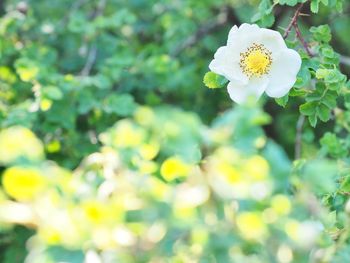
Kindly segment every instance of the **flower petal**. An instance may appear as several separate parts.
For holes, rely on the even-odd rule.
[[[235,42],[237,40],[238,36],[238,28],[236,25],[232,27],[230,31],[228,36],[227,45],[231,45],[230,44]]]
[[[259,32],[259,38],[258,42],[264,45],[268,50],[272,52],[273,55],[278,53],[282,50],[287,49],[287,47],[284,40],[282,36],[278,31],[262,28]]]
[[[244,23],[238,29],[235,25],[230,31],[228,39],[227,44],[227,46],[231,49],[232,49],[236,51],[234,55],[236,59],[239,58],[241,52],[246,51],[247,48],[251,46],[255,41],[256,43],[257,38],[260,28],[256,25],[252,25]]]
[[[287,94],[294,84],[296,80],[296,77],[300,69],[302,61],[300,56],[295,50],[289,49],[285,49],[279,53],[274,60],[269,74],[269,81],[268,85],[266,89],[266,93],[271,97],[277,98],[282,97]]]
[[[260,97],[265,90],[267,86],[268,82],[268,78],[264,77],[260,78],[258,78],[250,79],[248,83],[245,85],[240,82],[232,81],[228,84],[227,88],[231,99],[236,102],[236,103],[241,104],[247,101],[249,97],[253,97],[256,100]]]
[[[220,75],[224,76],[226,78],[231,81],[233,80],[240,81],[246,84],[248,80],[246,76],[243,74],[241,68],[240,70],[239,60],[235,58],[234,54],[236,53],[234,49],[230,47],[226,46],[224,46],[219,48],[216,52],[214,56],[214,58],[209,65],[209,69],[213,72]]]
[[[257,33],[260,29],[260,27],[259,26],[255,24],[250,24],[245,23],[241,24],[238,30],[238,31],[241,37],[242,36],[249,34],[253,34],[253,35]]]
[[[228,52],[227,46],[223,46],[219,48],[214,55],[214,58],[209,65],[209,69],[213,72],[220,75],[225,75],[225,73],[224,72],[228,70],[230,67],[226,58],[227,58]]]

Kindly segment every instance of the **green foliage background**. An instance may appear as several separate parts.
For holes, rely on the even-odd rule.
[[[123,218],[115,219],[118,225],[129,229],[137,241],[128,245],[103,246],[94,240],[92,233],[103,226],[112,231],[115,224],[91,222],[82,239],[71,243],[62,238],[52,243],[39,235],[50,219],[41,219],[33,223],[20,223],[0,217],[0,262],[29,262],[83,262],[89,255],[100,260],[86,262],[349,262],[349,219],[345,208],[349,193],[350,103],[348,76],[350,72],[350,17],[350,3],[345,0],[248,0],[244,1],[234,0],[75,0],[34,0],[22,1],[8,0],[0,2],[0,124],[2,132],[11,131],[11,127],[31,130],[42,143],[32,152],[44,150],[43,156],[35,156],[25,151],[26,138],[18,138],[18,144],[5,144],[9,139],[5,136],[0,146],[1,173],[14,166],[33,167],[41,171],[50,183],[47,190],[60,198],[57,210],[80,209],[86,200],[99,200],[98,193],[105,182],[114,181],[117,185],[129,180],[128,189],[119,189],[120,193],[129,192],[133,198],[145,201],[141,209],[117,208],[119,192],[113,191],[108,210],[122,209]],[[305,5],[297,22],[314,56],[309,56],[292,31],[286,43],[298,51],[304,60],[296,83],[289,95],[276,101],[265,97],[255,105],[238,106],[233,104],[224,88],[218,88],[226,81],[206,74],[205,82],[211,89],[204,87],[203,78],[216,49],[225,43],[229,29],[244,22],[254,23],[283,32],[289,23],[297,7],[301,2]],[[209,178],[219,172],[220,161],[225,162],[225,153],[232,154],[227,162],[245,178],[246,160],[258,156],[268,163],[268,177],[261,179],[270,192],[263,199],[249,195],[241,197],[222,194],[235,192],[235,183],[218,186]],[[140,144],[134,143],[124,146],[116,141],[123,136],[117,128],[125,125],[144,134],[142,143],[159,146],[160,150],[152,160],[137,159]],[[177,212],[176,196],[182,194],[181,189],[190,185],[206,187],[210,196],[201,203],[191,206],[191,212]],[[236,217],[243,212],[252,213],[265,223],[268,234],[251,239],[244,237],[245,228],[237,226]],[[191,172],[175,174],[174,180],[169,179],[160,171],[164,161],[174,156],[193,168]],[[289,221],[311,229],[319,223],[323,226],[319,234],[305,233],[316,238],[306,244],[285,229]],[[267,215],[274,196],[286,196],[292,207],[290,213],[280,214],[273,224]],[[0,194],[0,213],[9,213],[8,202],[25,203],[36,213],[41,200],[21,202],[1,189]],[[142,180],[152,181],[156,177],[173,196],[168,199],[153,193],[154,189],[142,186]],[[159,223],[167,233],[153,244],[147,244],[146,231],[153,223]],[[91,156],[105,156],[109,151],[114,158],[101,164],[88,161]],[[116,162],[121,164],[114,171],[115,179],[109,178],[105,169]],[[65,185],[72,180],[78,182],[71,192]],[[60,167],[66,172],[53,173],[50,166]],[[144,173],[143,166],[152,167]],[[6,159],[12,151],[15,157]]]

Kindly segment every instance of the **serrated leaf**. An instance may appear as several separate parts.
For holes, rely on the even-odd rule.
[[[316,27],[312,27],[311,26],[310,31],[313,35],[313,37],[316,41],[321,42],[327,43],[330,41],[332,37],[330,27],[327,25],[323,25]]]
[[[326,105],[322,104],[320,104],[317,108],[317,115],[323,122],[327,122],[330,118],[331,114],[330,116],[331,111]]]
[[[330,91],[326,93],[323,97],[321,102],[329,108],[331,108],[329,109],[335,108],[337,103],[336,104],[337,95],[334,91]]]
[[[310,116],[315,114],[317,105],[317,102],[311,101],[313,102],[307,102],[301,105],[299,109],[300,109],[300,111],[303,115]]]
[[[313,115],[309,116],[309,122],[312,127],[316,127],[317,122],[317,118],[316,115]]]

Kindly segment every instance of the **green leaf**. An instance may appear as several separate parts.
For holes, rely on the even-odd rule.
[[[43,93],[44,97],[54,100],[61,100],[63,98],[63,94],[61,90],[57,87],[53,86],[48,86],[43,88]]]
[[[310,115],[308,119],[309,119],[309,122],[312,127],[316,127],[317,123],[317,117],[315,113],[314,115]]]
[[[207,87],[211,89],[222,88],[228,81],[227,79],[222,76],[219,75],[213,72],[207,72],[204,77],[203,82]]]
[[[289,95],[288,94],[280,98],[276,98],[275,100],[277,104],[283,107],[285,107],[289,99]]]
[[[310,31],[313,35],[313,38],[318,42],[322,42],[326,43],[330,42],[330,41],[332,38],[330,27],[327,25],[323,25],[316,27],[312,27],[311,26]]]
[[[301,105],[299,109],[300,109],[300,111],[303,115],[310,116],[314,114],[315,114],[317,105],[317,102],[311,101],[313,102],[307,102]]]
[[[100,103],[99,101],[95,99],[95,98],[91,91],[85,90],[79,93],[78,107],[77,108],[78,113],[82,114],[86,114],[87,113],[91,110],[99,107]]]
[[[127,94],[115,94],[110,96],[105,100],[103,108],[105,112],[110,113],[114,113],[121,116],[128,116],[133,113],[136,108],[136,102],[135,104],[134,99],[131,95]]]
[[[331,47],[325,46],[327,47],[323,47],[321,50],[322,55],[328,58],[333,58],[337,57],[337,55]]]
[[[257,23],[261,26],[265,27],[269,27],[274,24],[275,19],[274,15],[272,11],[274,6],[271,2],[271,0],[261,0],[258,8],[259,10],[259,12],[254,15],[251,20],[252,23]]]
[[[27,252],[26,246],[26,242],[28,239],[33,233],[34,232],[23,227],[17,226],[16,226],[13,232],[11,240],[11,244],[1,253],[5,253],[0,257],[1,259],[3,256],[3,263],[17,263],[24,262]]]
[[[331,109],[336,107],[337,103],[336,101],[337,97],[337,93],[334,91],[328,91],[323,97],[321,102],[329,108]]]
[[[275,0],[274,3],[282,5],[294,6],[298,4],[299,3],[303,3],[307,1],[305,0]]]
[[[330,118],[331,109],[329,109],[326,105],[322,104],[320,104],[317,108],[317,115],[323,122],[327,122]]]
[[[321,138],[320,142],[322,146],[323,150],[324,150],[331,156],[335,158],[341,158],[346,156],[347,152],[347,150],[343,142],[340,141],[335,134],[328,132]]]
[[[305,64],[307,63],[303,63],[302,67],[297,76],[297,80],[295,84],[294,85],[295,88],[302,88],[306,86],[310,83],[311,79],[311,76],[310,71],[308,67],[309,66]]]
[[[336,183],[337,167],[336,163],[325,159],[316,159],[306,163],[303,172],[302,177],[305,184],[309,185],[313,191],[318,194],[332,193],[336,188]]]
[[[318,13],[319,9],[319,6],[320,0],[312,0],[310,6],[311,11],[314,13]]]
[[[326,83],[340,83],[345,81],[346,80],[346,76],[343,74],[337,69],[318,69],[316,72],[316,78],[320,79],[324,79]]]

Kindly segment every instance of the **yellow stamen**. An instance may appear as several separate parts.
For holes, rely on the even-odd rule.
[[[248,51],[240,53],[240,66],[244,74],[246,74],[249,78],[254,77],[260,77],[265,74],[269,73],[272,62],[271,52],[264,46],[265,45],[253,43],[253,45],[246,50]]]

